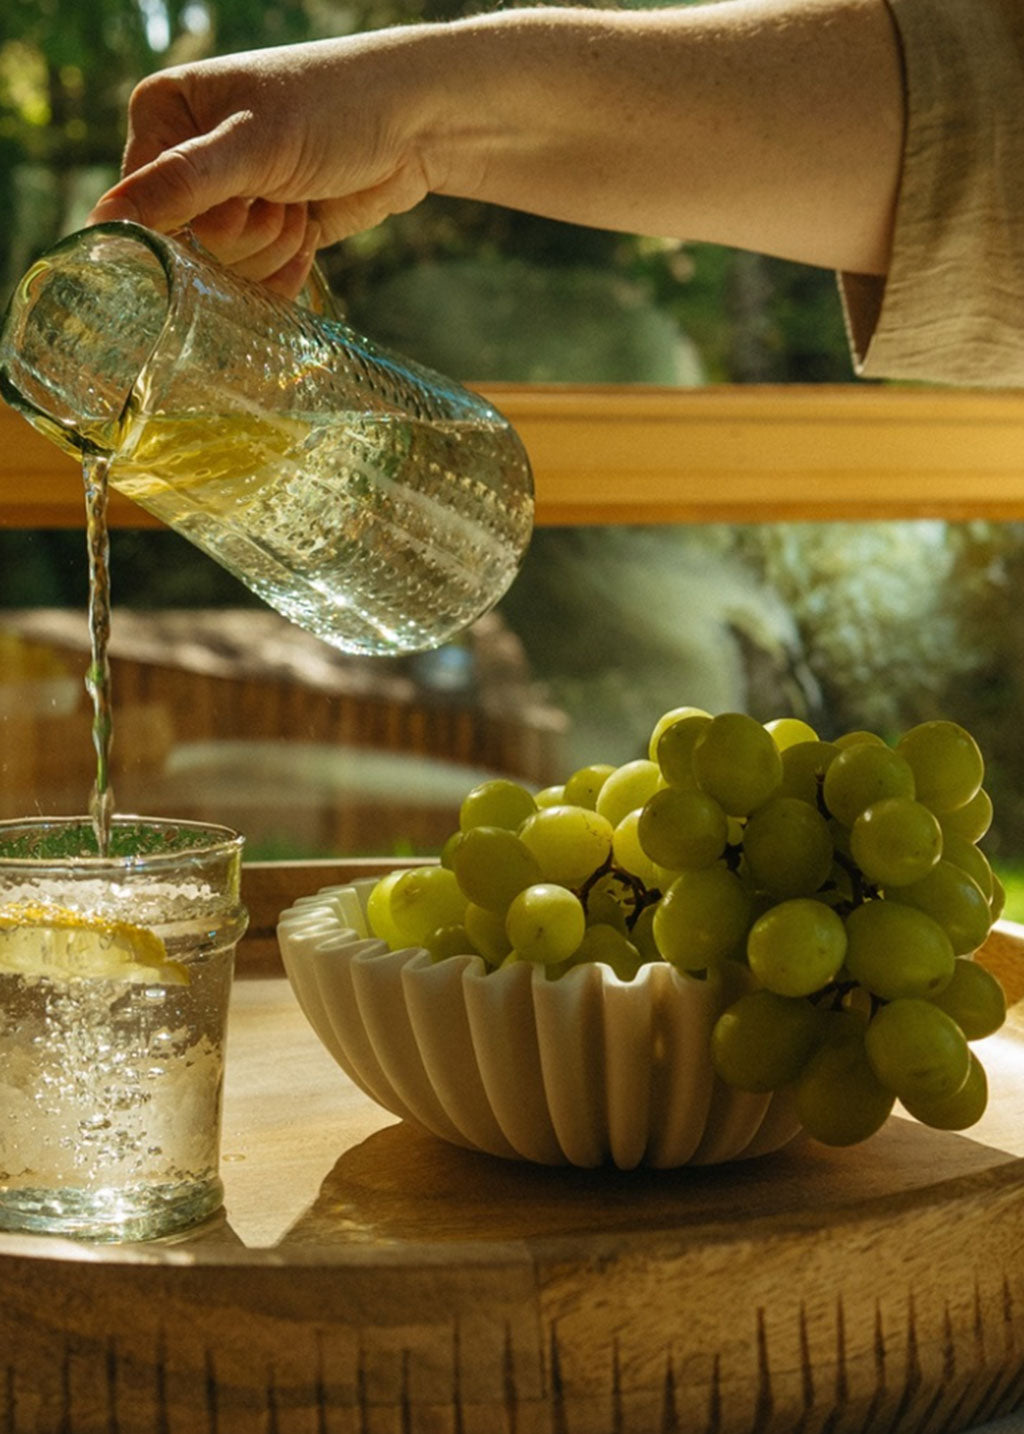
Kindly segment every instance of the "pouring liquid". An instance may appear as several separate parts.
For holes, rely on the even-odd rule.
[[[93,703],[92,737],[97,759],[96,776],[90,799],[89,810],[99,854],[107,855],[114,802],[110,781],[110,753],[113,731],[110,672],[108,653],[110,626],[110,604],[109,538],[107,516],[109,457],[86,455],[83,460],[89,581],[88,617],[90,640],[90,657],[85,684]]]

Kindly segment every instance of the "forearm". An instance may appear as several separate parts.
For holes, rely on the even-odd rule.
[[[124,179],[95,206],[93,220],[131,218],[168,232],[187,224],[220,258],[290,294],[300,288],[316,246],[334,242],[416,204],[429,191],[478,199],[598,227],[726,244],[854,272],[885,272],[902,146],[903,96],[899,52],[885,0],[720,0],[716,3],[650,11],[613,11],[541,6],[442,24],[423,24],[222,58],[158,72],[139,84],[131,99]]]
[[[849,271],[882,272],[886,269],[902,145],[903,97],[898,44],[883,0],[725,0],[716,4],[642,12],[539,8],[456,22],[439,41],[435,64],[447,57],[448,104],[421,143],[430,188],[601,227],[722,243]]]

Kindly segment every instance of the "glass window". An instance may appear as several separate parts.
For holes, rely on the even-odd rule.
[[[231,820],[249,833],[251,855],[288,856],[437,851],[464,790],[483,773],[511,773],[541,787],[590,760],[624,761],[640,754],[657,713],[678,703],[805,716],[826,736],[863,725],[890,735],[927,716],[949,714],[971,726],[990,754],[997,823],[988,845],[1023,912],[1013,879],[1024,845],[1015,721],[1020,620],[1013,597],[1024,551],[1020,526],[989,521],[647,525],[640,492],[635,521],[539,529],[519,580],[495,612],[454,645],[403,661],[345,658],[286,626],[177,535],[148,528],[114,532],[115,790],[119,805]],[[700,245],[579,229],[485,206],[436,199],[326,254],[322,264],[355,327],[466,382],[594,385],[847,384],[852,376],[833,277],[818,270]],[[7,291],[37,252],[82,222],[92,200],[116,172],[126,95],[136,77],[173,60],[422,18],[443,19],[478,7],[455,0],[424,0],[416,7],[374,0],[110,0],[58,0],[46,7],[14,0],[0,14],[0,199],[12,220],[0,228],[0,287]],[[86,559],[78,530],[0,530],[0,719],[4,743],[3,813],[83,808],[92,764],[84,686]]]

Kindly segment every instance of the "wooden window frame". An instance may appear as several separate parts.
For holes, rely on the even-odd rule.
[[[673,389],[657,387],[492,384],[480,386],[519,429],[535,467],[538,523],[542,525],[862,520],[907,517],[1024,519],[1024,394],[854,385]],[[74,461],[34,432],[15,412],[0,404],[0,528],[80,527],[82,521],[81,481]],[[115,496],[110,521],[122,527],[153,527],[156,520],[126,500]]]

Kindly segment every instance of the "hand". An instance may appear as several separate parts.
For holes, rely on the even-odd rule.
[[[350,40],[317,42],[232,56],[161,71],[140,82],[132,95],[122,179],[94,206],[90,223],[127,218],[168,234],[187,226],[215,256],[241,273],[291,297],[302,288],[319,246],[329,244],[416,204],[430,187],[409,113],[421,123],[430,112],[429,97],[401,61],[413,26]]]

